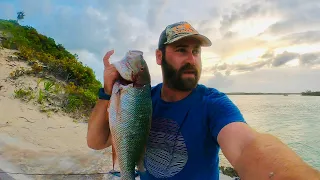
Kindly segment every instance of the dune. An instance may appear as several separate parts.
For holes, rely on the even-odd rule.
[[[3,160],[8,162],[13,165],[22,172],[31,174],[40,173],[54,174],[59,173],[108,173],[112,168],[110,147],[104,150],[98,151],[90,149],[86,143],[87,123],[77,123],[72,117],[60,112],[56,112],[49,114],[46,112],[41,112],[41,107],[35,103],[23,101],[14,97],[14,90],[20,87],[36,87],[38,78],[27,76],[22,76],[14,80],[9,78],[9,74],[15,69],[22,67],[28,68],[26,62],[21,61],[13,54],[15,50],[3,49],[0,52],[0,147],[0,156]],[[69,179],[63,176],[51,176],[27,175],[28,178],[37,179]],[[3,171],[13,169],[9,167],[5,167],[7,163],[1,163],[0,167]],[[90,175],[95,179],[103,178],[103,175]],[[78,177],[74,177],[70,176],[70,179],[88,178],[80,175]],[[18,178],[19,175],[9,174],[11,176]]]

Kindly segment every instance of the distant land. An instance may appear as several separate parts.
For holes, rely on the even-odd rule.
[[[320,91],[314,91],[316,92],[309,91],[305,91],[307,92],[302,92],[301,95],[304,96],[320,96]]]
[[[305,91],[307,92],[297,93],[269,93],[253,92],[229,92],[224,94],[231,95],[282,95],[284,96],[293,95],[310,96],[320,96],[320,91],[314,91],[316,92],[309,91]]]
[[[231,95],[301,95],[301,93],[268,93],[252,92],[229,92],[224,94]]]

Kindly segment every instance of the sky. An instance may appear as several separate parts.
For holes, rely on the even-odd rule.
[[[26,15],[21,24],[33,26],[40,33],[53,38],[71,52],[79,55],[79,60],[94,70],[97,79],[103,83],[103,56],[109,50],[114,49],[115,53],[111,58],[111,62],[121,59],[128,50],[134,49],[143,51],[151,73],[152,85],[162,82],[161,67],[156,64],[155,53],[160,33],[169,24],[180,21],[187,21],[199,32],[207,36],[212,42],[212,47],[202,47],[202,62],[203,66],[202,75],[199,83],[212,87],[224,92],[302,92],[307,90],[320,91],[320,0],[200,0],[194,1],[170,0],[93,0],[89,1],[81,0],[0,0],[0,19],[16,19],[16,11],[24,11]]]

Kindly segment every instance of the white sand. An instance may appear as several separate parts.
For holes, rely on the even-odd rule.
[[[29,67],[25,62],[14,60],[8,57],[15,51],[6,49],[0,51],[0,159],[2,163],[0,163],[0,170],[13,172],[38,173],[82,173],[107,172],[112,169],[111,156],[110,148],[100,151],[95,151],[89,148],[86,143],[87,124],[83,123],[74,123],[73,119],[61,113],[55,113],[50,116],[46,113],[39,112],[39,105],[13,98],[15,88],[23,86],[28,87],[36,87],[37,83],[37,78],[26,76],[22,76],[15,80],[8,79],[10,72],[19,67]],[[102,179],[104,176],[70,176],[66,177],[60,176],[28,176],[8,174],[17,179]],[[114,179],[107,175],[103,179]],[[231,179],[222,175],[222,179]]]

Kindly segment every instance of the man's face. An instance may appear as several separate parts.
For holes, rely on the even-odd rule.
[[[202,65],[201,64],[201,48],[199,42],[195,39],[190,39],[185,38],[185,39],[180,40],[171,44],[167,45],[165,52],[162,59],[162,69],[164,77],[165,82],[168,84],[169,88],[172,88],[183,91],[188,91],[196,87],[200,77]]]

